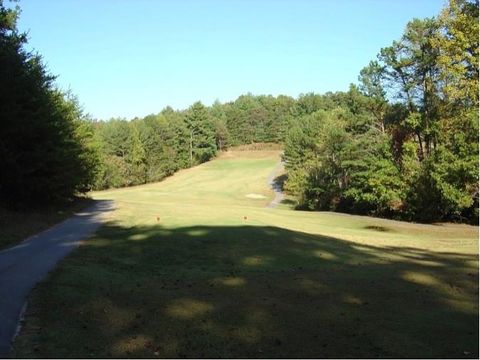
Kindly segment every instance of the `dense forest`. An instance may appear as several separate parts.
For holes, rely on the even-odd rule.
[[[313,209],[335,210],[427,221],[452,219],[478,221],[478,47],[478,2],[452,1],[437,18],[420,20],[416,19],[408,23],[401,39],[380,50],[377,60],[373,61],[360,72],[360,85],[351,87],[348,93],[336,94],[338,109],[321,109],[304,117],[291,128],[285,139],[285,157],[288,175],[287,189],[296,195],[301,206]]]
[[[307,93],[297,97],[245,94],[228,103],[216,102],[209,107],[197,102],[184,111],[168,108],[143,118],[98,120],[84,114],[74,97],[60,91],[39,56],[25,51],[26,36],[18,31],[16,25],[18,10],[8,9],[0,2],[0,110],[2,122],[0,141],[1,162],[0,201],[7,206],[30,206],[44,202],[61,201],[81,192],[142,184],[160,180],[180,169],[203,163],[229,147],[257,142],[284,143],[284,158],[287,176],[284,189],[296,199],[298,209],[329,210],[421,221],[448,220],[478,222],[478,1],[452,0],[437,17],[409,22],[401,38],[379,52],[376,59],[361,70],[357,85],[352,84],[347,91],[321,94]]]

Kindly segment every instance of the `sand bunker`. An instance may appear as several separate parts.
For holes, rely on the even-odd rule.
[[[266,196],[259,194],[252,193],[245,195],[247,198],[256,199],[265,199],[266,197]]]

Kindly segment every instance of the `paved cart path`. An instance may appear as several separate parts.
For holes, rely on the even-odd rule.
[[[267,205],[267,208],[273,208],[279,205],[284,198],[284,194],[282,191],[281,185],[276,182],[275,180],[278,175],[280,171],[284,167],[284,163],[280,161],[277,165],[272,171],[269,176],[267,180],[267,182],[271,187],[274,192],[275,196],[273,200]]]
[[[103,222],[106,218],[105,213],[114,209],[113,201],[97,201],[94,205],[53,227],[41,233],[28,238],[19,244],[0,252],[0,359],[9,355],[11,343],[16,331],[21,313],[30,290],[52,270],[59,261],[79,245],[80,241],[93,233]]]

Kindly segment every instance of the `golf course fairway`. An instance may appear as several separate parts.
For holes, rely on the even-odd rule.
[[[388,357],[478,358],[478,227],[455,224],[418,224],[336,213],[295,211],[283,204],[276,208],[266,208],[275,195],[266,180],[280,161],[279,151],[228,151],[208,163],[179,172],[159,183],[92,193],[93,199],[114,199],[116,206],[109,222],[64,260],[31,295],[23,327],[14,345],[13,357],[77,357],[221,358]]]

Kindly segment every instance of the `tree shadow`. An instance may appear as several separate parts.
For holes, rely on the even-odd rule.
[[[288,199],[283,199],[279,202],[282,204],[291,206],[293,209],[297,203],[297,202],[291,199],[286,198]]]
[[[478,256],[458,253],[436,253],[416,248],[388,246],[377,247],[269,226],[195,226],[171,229],[160,226],[140,226],[126,227],[110,224],[104,227],[61,266],[36,292],[26,326],[16,345],[16,354],[25,357],[65,357],[274,358],[333,358],[414,357],[439,358],[478,357]]]
[[[363,228],[368,230],[372,230],[380,232],[392,232],[393,230],[387,227],[375,225],[366,225],[368,226],[364,226]]]
[[[285,183],[288,178],[288,175],[285,173],[274,178],[273,180],[273,184],[272,184],[274,188],[280,190],[278,191],[284,192],[284,187]]]

